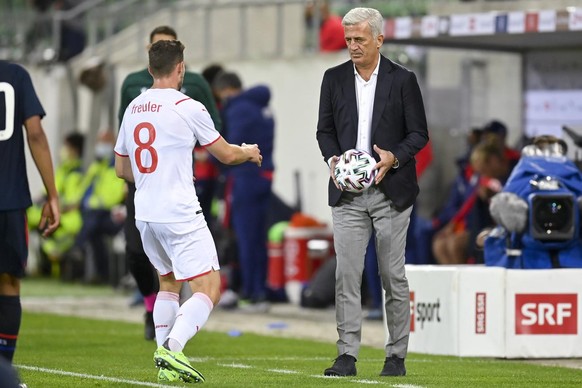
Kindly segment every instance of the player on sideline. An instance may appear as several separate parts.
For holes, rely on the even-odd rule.
[[[24,139],[22,127],[26,128],[26,138],[34,161],[42,179],[47,195],[47,202],[43,205],[39,227],[45,237],[53,233],[59,225],[60,216],[58,198],[54,177],[54,173],[49,145],[41,121],[45,113],[34,89],[30,76],[24,68],[16,64],[0,61],[0,252],[0,356],[12,362],[21,323],[22,313],[20,298],[20,280],[25,274],[28,252],[26,210],[32,203],[27,176]]]
[[[161,41],[153,44],[149,51],[149,70],[154,80],[152,87],[133,100],[126,109],[115,148],[116,156],[115,168],[119,177],[136,183],[135,203],[136,221],[146,253],[159,275],[160,288],[153,312],[158,347],[154,354],[154,362],[159,369],[158,380],[166,381],[204,382],[204,376],[193,368],[182,352],[186,344],[206,322],[211,311],[220,298],[219,264],[215,245],[205,220],[195,191],[192,170],[192,151],[197,141],[222,163],[232,165],[249,161],[261,166],[262,157],[256,145],[233,145],[226,142],[216,130],[204,105],[179,92],[185,73],[183,54],[184,46],[180,41]],[[188,281],[193,293],[191,298],[179,306],[179,292],[183,281]]]
[[[128,181],[126,201],[127,215],[124,226],[126,245],[126,257],[129,271],[135,279],[140,293],[143,297],[145,310],[144,335],[146,340],[155,340],[155,328],[153,322],[153,308],[158,290],[157,277],[156,273],[144,251],[140,236],[135,224],[135,212],[134,205],[135,185]],[[220,131],[221,122],[219,113],[210,87],[201,75],[190,71],[186,71],[183,84],[180,91],[193,99],[202,103],[207,109],[218,131]],[[151,86],[153,81],[148,69],[144,68],[127,76],[124,80],[121,89],[118,117],[120,124],[127,107],[133,99]],[[168,26],[158,26],[150,32],[148,49],[154,43],[160,40],[178,40],[176,30]],[[197,174],[196,184],[198,191],[206,198],[210,196],[208,188],[209,182]],[[210,207],[210,201],[201,201],[203,213],[207,214]],[[195,169],[204,169],[200,160],[195,163]]]

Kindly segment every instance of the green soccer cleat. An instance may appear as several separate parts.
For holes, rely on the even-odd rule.
[[[180,376],[176,371],[164,368],[159,368],[158,377],[158,381],[163,382],[174,382],[181,381]]]
[[[185,355],[181,352],[174,352],[167,349],[163,346],[161,346],[154,352],[154,361],[157,368],[164,368],[178,373],[181,380],[187,383],[200,383],[205,381],[204,376],[194,368],[191,365]]]

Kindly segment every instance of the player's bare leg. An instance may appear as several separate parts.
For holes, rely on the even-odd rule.
[[[182,283],[175,280],[173,274],[160,278],[160,290],[154,311],[154,320],[156,324],[156,336],[159,346],[154,355],[154,360],[157,367],[172,370],[180,374],[180,379],[186,382],[200,382],[204,381],[203,375],[192,367],[182,351],[186,344],[203,326],[207,320],[214,306],[220,298],[220,279],[219,272],[214,270],[206,274],[188,281],[193,295],[176,310],[179,300],[179,294]]]

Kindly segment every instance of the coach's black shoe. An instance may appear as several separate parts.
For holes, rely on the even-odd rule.
[[[324,371],[324,376],[356,376],[357,372],[355,364],[356,358],[347,354],[343,354],[336,358],[332,366]]]
[[[153,319],[153,313],[151,312],[147,312],[145,313],[144,326],[144,336],[146,340],[155,340],[155,327]]]
[[[385,361],[384,366],[379,376],[406,376],[406,369],[404,363],[404,358],[400,358],[394,355],[390,357],[386,357]]]

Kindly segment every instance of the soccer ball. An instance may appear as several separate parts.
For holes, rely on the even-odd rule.
[[[375,160],[371,155],[364,151],[355,149],[351,149],[344,152],[340,157],[335,167],[334,172],[335,177],[339,185],[343,190],[351,192],[361,192],[370,187],[374,181],[377,171],[373,169],[376,164]]]

